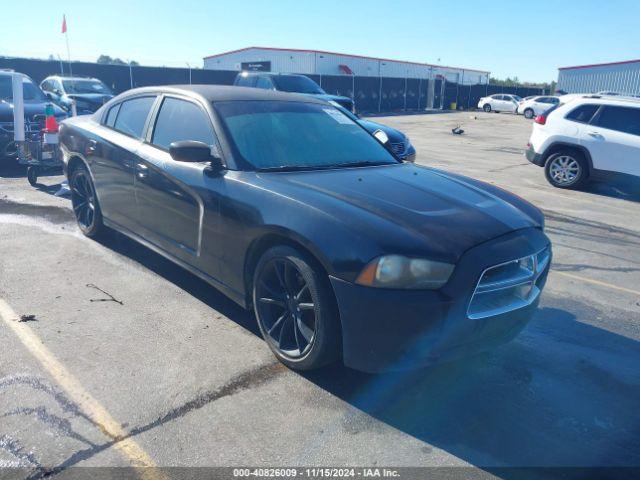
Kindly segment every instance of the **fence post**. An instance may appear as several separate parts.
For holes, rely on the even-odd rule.
[[[421,91],[421,78],[419,78],[419,83],[418,100],[418,105],[417,109],[420,110]]]
[[[133,88],[134,82],[133,84],[133,79],[132,66],[131,61],[129,61],[129,65],[130,81],[130,88]]]
[[[407,103],[407,85],[408,81],[406,76],[405,75],[405,80],[404,97],[404,106],[403,110],[406,111]]]
[[[381,106],[382,90],[382,76],[380,76],[379,79],[379,100],[378,111],[380,114],[381,110]]]
[[[322,89],[322,74],[319,74],[319,80],[320,86]]]

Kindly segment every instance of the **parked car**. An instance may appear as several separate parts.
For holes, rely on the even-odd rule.
[[[65,110],[70,111],[72,100],[75,100],[77,113],[79,115],[94,113],[100,107],[114,96],[113,91],[97,78],[75,77],[49,76],[41,82],[41,88],[50,99]]]
[[[519,103],[522,99],[518,95],[502,94],[495,94],[490,96],[481,98],[478,103],[477,108],[489,112],[493,111],[497,113],[502,112],[509,112],[516,113]]]
[[[330,101],[333,105],[362,126],[368,131],[375,136],[379,132],[384,132],[389,147],[400,160],[410,162],[415,162],[416,158],[416,150],[406,135],[400,131],[383,124],[360,118],[358,115],[349,111],[336,102]]]
[[[524,115],[524,118],[531,119],[538,115],[540,115],[547,111],[552,107],[558,105],[560,102],[560,98],[553,96],[535,96],[528,99],[524,99],[519,105],[516,113]]]
[[[17,150],[14,139],[13,96],[12,77],[13,73],[5,71],[0,71],[0,160],[4,158],[16,158]],[[33,80],[25,74],[19,74],[23,81],[23,89],[25,124],[25,134],[29,136],[38,135],[44,127],[46,106],[51,103]],[[54,114],[59,122],[67,116],[63,110],[54,106]]]
[[[90,116],[72,117],[61,124],[60,139],[77,222],[83,234],[96,238],[107,226],[122,232],[210,283],[243,307],[253,308],[260,331],[276,357],[292,369],[312,369],[342,358],[349,367],[369,371],[406,369],[468,355],[508,341],[522,329],[536,308],[549,268],[552,246],[543,231],[544,221],[541,211],[516,195],[477,180],[397,160],[365,128],[327,102],[307,96],[255,89],[205,85],[137,88],[121,94]]]
[[[235,86],[251,87],[293,93],[299,93],[316,97],[328,101],[336,102],[349,111],[355,113],[355,105],[352,99],[348,97],[327,94],[319,85],[307,76],[298,74],[287,74],[264,72],[252,72],[242,71],[236,77],[234,83]]]
[[[640,100],[615,96],[584,95],[570,97],[569,102],[536,117],[531,137],[526,150],[526,157],[530,162],[545,168],[546,179],[554,186],[561,188],[579,188],[591,179],[615,181],[622,179],[636,183],[640,178]]]

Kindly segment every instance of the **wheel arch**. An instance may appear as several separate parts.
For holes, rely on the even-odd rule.
[[[584,146],[567,142],[554,142],[546,149],[543,158],[543,167],[546,167],[547,162],[550,156],[562,150],[568,149],[573,150],[581,154],[585,159],[587,163],[588,169],[587,173],[590,177],[593,171],[593,164],[591,156],[588,150]]]
[[[300,251],[306,255],[314,264],[313,266],[327,276],[327,280],[335,297],[335,293],[328,278],[332,271],[329,261],[306,239],[295,232],[282,228],[274,228],[264,232],[252,241],[247,249],[245,257],[243,272],[243,282],[245,289],[245,301],[247,308],[251,308],[252,304],[252,282],[256,267],[261,256],[269,249],[275,246],[282,245],[287,245]]]
[[[71,187],[70,182],[73,171],[82,166],[86,168],[93,183],[97,200],[100,205],[100,194],[97,187],[96,181],[89,165],[89,163],[85,157],[78,153],[73,152],[69,154],[69,159],[66,164],[66,173],[67,179],[69,183],[69,188]]]

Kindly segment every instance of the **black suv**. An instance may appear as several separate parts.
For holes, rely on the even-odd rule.
[[[105,103],[115,96],[113,92],[102,82],[97,78],[75,77],[50,76],[41,82],[41,88],[50,99],[68,112],[71,108],[72,100],[75,100],[77,113],[79,115],[93,113]]]
[[[246,71],[238,74],[233,85],[239,86],[259,88],[270,90],[275,90],[285,92],[307,94],[323,100],[335,102],[351,112],[355,112],[354,102],[351,98],[340,96],[327,94],[324,90],[308,77],[300,74],[285,74],[258,72],[247,72]]]

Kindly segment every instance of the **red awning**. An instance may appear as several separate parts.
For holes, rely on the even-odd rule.
[[[339,67],[340,71],[345,74],[350,75],[354,75],[353,71],[348,66],[344,64],[340,64]]]

